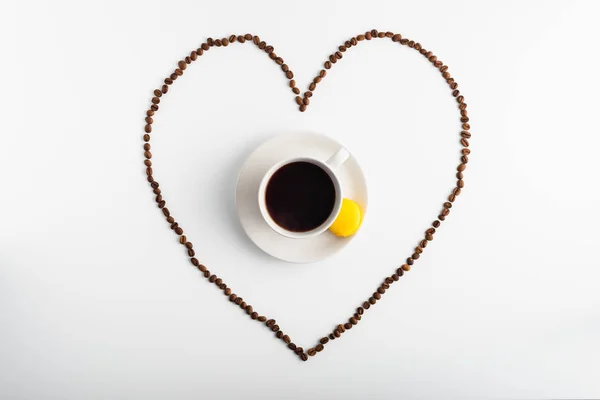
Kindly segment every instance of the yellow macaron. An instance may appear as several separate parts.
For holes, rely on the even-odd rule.
[[[332,233],[339,237],[349,237],[356,233],[360,227],[362,222],[362,212],[358,204],[350,199],[343,198],[341,209],[336,219],[329,229]]]

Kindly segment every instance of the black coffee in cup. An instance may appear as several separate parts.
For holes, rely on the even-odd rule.
[[[334,208],[336,199],[336,191],[334,183],[328,173],[319,166],[305,161],[298,161],[284,165],[273,174],[267,184],[265,194],[265,201],[267,210],[273,221],[283,229],[294,232],[305,232],[310,231],[320,226],[328,220]]]

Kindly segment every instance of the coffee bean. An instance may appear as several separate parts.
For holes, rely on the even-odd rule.
[[[242,303],[243,299],[244,298],[238,297],[235,301],[234,303],[239,306]],[[206,277],[206,272],[205,275]]]
[[[286,344],[290,344],[291,342],[291,340],[289,336],[288,335],[284,335],[282,338],[283,340]]]
[[[342,59],[343,57],[342,53],[338,51],[338,52],[335,53],[335,57],[338,59]]]
[[[224,288],[224,294],[227,296],[231,295],[232,291],[230,288],[226,288],[225,290]],[[255,319],[257,318],[252,318]]]
[[[251,40],[253,39],[253,35],[252,35],[248,33],[246,34],[244,35],[246,36],[244,36],[246,40]]]
[[[304,105],[304,104],[299,107],[299,108],[301,112],[304,112],[306,109],[307,108],[306,105]]]
[[[326,61],[324,64],[324,68],[326,69],[330,69],[331,67],[331,63],[330,61]]]
[[[380,300],[381,298],[381,294],[377,292],[374,292],[372,296],[374,298],[377,300]]]
[[[307,353],[308,355],[312,357],[313,356],[317,353],[315,348],[312,348],[308,350]]]
[[[303,100],[303,104],[305,105],[309,105],[310,103],[310,102],[309,98],[306,98],[306,96]]]
[[[364,312],[364,308],[360,307],[357,308],[357,312],[359,315],[363,315]]]
[[[464,186],[464,181],[460,179],[457,182],[457,187],[459,188],[463,188]]]
[[[363,302],[363,305],[362,305],[365,310],[368,310],[370,308],[371,304],[367,301]]]
[[[304,93],[305,98],[309,98],[312,97],[313,93],[312,91],[308,91]]]
[[[294,76],[293,72],[290,70],[289,69],[286,73],[286,77],[289,79],[292,79]]]
[[[328,343],[329,342],[329,338],[325,337],[324,337],[320,339],[320,343],[324,345]]]
[[[393,42],[397,42],[401,40],[402,36],[400,34],[396,34],[392,36],[392,40]]]
[[[377,300],[373,297],[370,297],[369,299],[369,303],[373,305],[375,304]]]
[[[258,36],[254,36],[252,39],[254,44],[257,45],[260,43],[260,38]]]
[[[330,340],[335,340],[335,337],[333,333],[331,334],[329,334],[328,337]]]
[[[178,227],[176,228],[175,229],[175,233],[179,235],[181,235],[183,232],[182,228]]]
[[[308,359],[308,357],[306,353],[302,353],[301,352],[300,357],[302,361],[307,361]]]
[[[295,99],[297,104],[300,105],[304,104],[303,103],[303,101],[302,97],[298,96]]]
[[[278,332],[277,330],[275,337],[276,335],[276,338],[280,339],[282,338],[284,334],[283,331],[279,330]]]
[[[301,347],[297,347],[294,351],[295,353],[299,355],[301,353],[303,353],[303,348]]]
[[[274,325],[270,327],[273,332],[275,332],[279,331],[279,326],[275,324],[276,325]]]
[[[380,286],[377,290],[377,294],[379,294],[380,295],[385,293],[385,289],[381,287]]]
[[[275,325],[276,321],[273,319],[268,319],[270,320],[266,321],[266,326],[270,327],[274,325]]]
[[[259,316],[258,319],[258,321],[263,322],[265,322],[267,318],[264,316]]]
[[[349,320],[349,322],[353,325],[357,325],[358,321],[355,317],[351,317]]]
[[[344,324],[344,328],[347,330],[350,330],[351,329],[353,325],[349,322]]]
[[[341,332],[337,329],[335,329],[333,334],[334,334],[335,337],[338,338],[341,336]]]
[[[377,36],[379,38],[384,38],[386,37],[386,33],[382,32],[379,32]]]
[[[294,350],[298,347],[293,343],[289,343],[288,346],[288,348],[292,349],[290,350]]]
[[[398,281],[399,279],[399,275],[395,273],[391,276],[394,281]]]
[[[246,39],[244,36],[240,35],[237,37],[237,41],[240,43],[245,43]]]
[[[292,90],[294,94],[300,94],[300,90],[296,87],[295,86]]]
[[[309,85],[309,89],[310,91],[314,91],[316,89],[316,85],[314,82]]]
[[[315,349],[317,352],[321,352],[324,348],[325,347],[321,344],[318,344],[315,348]]]
[[[345,331],[345,329],[343,325],[341,324],[340,323],[337,327],[337,329],[341,332],[339,333],[344,333]]]
[[[186,244],[187,239],[185,235],[182,235],[182,237],[181,235],[179,239],[180,243],[181,244]]]

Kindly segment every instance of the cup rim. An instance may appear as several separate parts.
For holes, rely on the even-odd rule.
[[[283,160],[276,163],[269,168],[262,178],[258,188],[258,201],[259,209],[263,219],[272,230],[281,235],[289,238],[298,239],[306,238],[318,235],[326,231],[333,223],[338,216],[341,209],[343,197],[341,183],[339,178],[335,172],[324,162],[318,159],[307,156],[301,156]],[[326,172],[332,180],[334,187],[336,196],[334,206],[332,211],[328,218],[319,226],[311,230],[303,232],[296,232],[287,230],[276,223],[270,215],[266,206],[266,189],[267,185],[274,173],[284,166],[296,162],[302,162],[302,161],[311,163],[318,166]]]

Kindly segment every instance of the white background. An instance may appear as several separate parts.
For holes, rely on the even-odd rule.
[[[553,2],[253,2],[205,2],[193,1],[3,2],[0,8],[0,72],[3,79],[0,105],[0,399],[248,398],[265,399],[335,398],[346,399],[502,397],[507,398],[600,398],[600,262],[598,254],[600,212],[598,111],[600,104],[598,2]],[[399,32],[433,50],[449,67],[469,105],[473,137],[465,190],[421,260],[350,333],[304,364],[267,330],[251,320],[195,272],[156,206],[144,175],[142,151],[143,117],[153,91],[179,60],[207,38],[247,32],[259,34],[288,62],[303,90],[330,53],[347,38],[373,28]],[[452,187],[459,156],[457,106],[441,76],[421,55],[388,41],[372,41],[349,51],[319,86],[307,113],[299,113],[280,68],[250,44],[212,51],[189,68],[161,104],[154,127],[153,146],[155,172],[172,211],[194,243],[202,261],[262,313],[273,317],[305,349],[347,317],[412,251]],[[236,173],[251,149],[275,134],[297,131],[322,132],[344,143],[362,164],[369,186],[369,211],[361,232],[347,248],[327,261],[299,266],[277,261],[262,253],[243,234],[234,211],[233,195]]]

